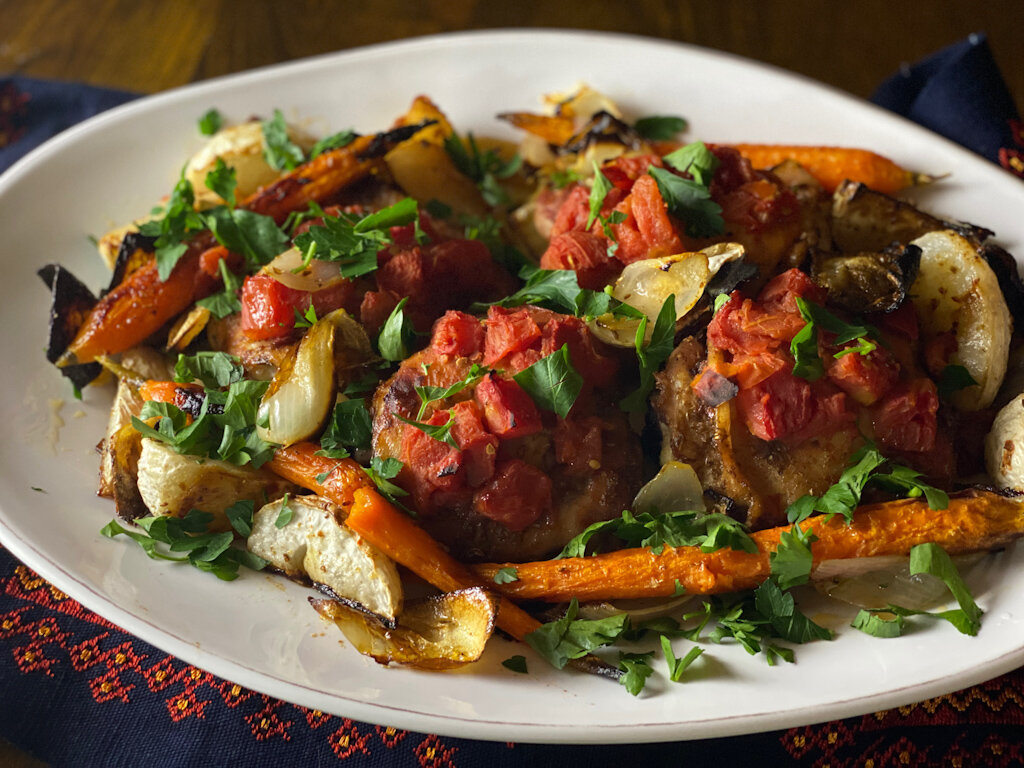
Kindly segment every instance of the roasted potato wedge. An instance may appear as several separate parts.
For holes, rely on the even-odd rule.
[[[242,467],[218,460],[199,458],[178,453],[164,443],[148,438],[143,438],[138,463],[138,488],[144,502],[152,515],[170,515],[181,517],[194,508],[213,514],[216,521],[210,525],[211,530],[231,530],[230,522],[223,515],[225,509],[241,499],[262,503],[267,499],[275,499],[296,490],[294,485],[265,470],[255,470],[248,466]]]
[[[480,659],[493,630],[498,601],[493,594],[481,588],[472,588],[409,602],[400,617],[398,628],[388,629],[375,620],[336,601],[313,598],[309,601],[321,616],[333,622],[360,653],[369,656],[382,665],[397,663],[429,670],[448,670]]]
[[[384,555],[345,526],[342,519],[344,514],[340,507],[315,495],[276,500],[264,506],[255,513],[252,531],[247,541],[248,550],[267,560],[271,566],[294,578],[305,577],[351,608],[370,615],[386,626],[394,627],[402,605],[403,594],[401,582],[395,565]],[[286,503],[292,514],[283,525],[277,525]]]

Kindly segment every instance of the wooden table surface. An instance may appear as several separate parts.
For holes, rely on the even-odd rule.
[[[848,2],[813,0],[529,0],[498,2],[486,0],[367,0],[362,3],[321,0],[174,0],[0,0],[0,72],[75,80],[150,93],[215,76],[317,54],[410,37],[451,31],[505,27],[547,27],[610,30],[692,43],[760,60],[819,79],[864,98],[905,61],[914,61],[973,32],[986,32],[1016,102],[1024,104],[1024,55],[1019,51],[1024,5],[1020,0],[859,0]]]
[[[877,84],[905,62],[914,61],[973,32],[985,32],[1016,103],[1024,105],[1024,60],[1019,43],[1024,13],[1022,0],[855,0],[849,3],[800,0],[583,0],[492,2],[485,0],[368,0],[362,3],[321,0],[174,0],[0,0],[0,74],[15,74],[75,81],[150,93],[233,72],[364,45],[450,31],[513,27],[594,29],[657,37],[705,46],[759,60],[818,79],[862,97],[869,96]],[[0,764],[18,767],[40,764],[0,741]]]

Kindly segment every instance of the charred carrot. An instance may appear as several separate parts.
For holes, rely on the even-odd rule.
[[[179,260],[166,280],[160,281],[155,257],[126,276],[122,282],[102,297],[89,313],[58,365],[93,362],[98,356],[116,354],[142,342],[166,323],[213,289],[215,282],[200,269],[200,252],[205,249],[196,242]]]
[[[755,588],[770,575],[770,554],[778,547],[781,534],[790,528],[785,526],[751,534],[760,551],[755,554],[729,549],[705,553],[697,547],[666,548],[659,556],[647,549],[628,549],[597,556],[514,564],[483,564],[472,568],[479,579],[491,582],[500,567],[514,567],[519,580],[497,586],[504,594],[519,599],[539,599],[557,603],[575,597],[582,601],[669,596],[676,592],[676,580],[689,594],[712,594]],[[906,555],[917,543],[936,543],[952,554],[997,548],[1024,534],[1024,501],[980,491],[951,499],[947,510],[931,510],[923,500],[903,500],[859,508],[850,526],[837,517],[826,523],[823,518],[813,518],[806,523],[819,539],[812,546],[815,569],[822,561],[885,555]]]
[[[832,193],[845,179],[860,182],[877,191],[887,194],[893,194],[907,187],[930,182],[934,177],[904,169],[891,160],[868,150],[853,148],[818,146],[742,144],[733,144],[734,148],[751,161],[755,168],[770,168],[786,160],[792,160],[798,163],[814,176],[826,191]]]
[[[373,482],[362,467],[352,459],[336,459],[315,455],[320,446],[306,441],[278,449],[273,457],[266,465],[268,469],[288,480],[332,501],[348,511],[352,504],[355,490],[362,488],[373,488]]]
[[[560,147],[570,141],[574,133],[574,126],[571,118],[564,116],[551,116],[525,112],[499,114],[498,118],[504,120],[513,126],[543,139],[548,143]]]
[[[361,159],[361,153],[368,149],[376,136],[361,136],[346,146],[323,153],[270,184],[261,188],[241,202],[240,206],[253,212],[272,217],[280,224],[295,210],[305,209],[310,202],[319,202],[368,175],[376,163],[371,159]]]

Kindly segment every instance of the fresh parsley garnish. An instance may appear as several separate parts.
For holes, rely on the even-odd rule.
[[[940,398],[947,400],[956,392],[978,384],[968,370],[962,365],[951,364],[946,366],[941,372],[937,384],[938,393]]]
[[[289,503],[290,494],[286,493],[282,500],[278,515],[274,523],[275,528],[280,529],[285,527],[292,519],[294,515],[294,511]]]
[[[220,112],[215,108],[211,108],[200,117],[198,121],[198,128],[201,134],[205,136],[211,136],[219,131],[223,124],[223,118]]]
[[[710,198],[709,184],[719,161],[702,142],[695,142],[665,156],[663,160],[672,168],[690,175],[690,179],[684,178],[669,170],[650,165],[647,172],[656,180],[661,195],[671,214],[685,221],[685,233],[691,237],[707,237],[724,233],[724,223],[721,206]]]
[[[660,638],[661,647],[668,667],[669,677],[672,682],[681,682],[682,676],[686,669],[703,653],[703,649],[695,646],[688,651],[686,655],[681,658],[676,657],[671,643],[671,639],[663,633]]]
[[[222,158],[217,156],[214,167],[205,175],[205,186],[215,193],[231,207],[236,206],[236,195],[237,179],[235,169],[226,165]]]
[[[244,379],[244,369],[239,358],[224,352],[214,351],[201,351],[193,355],[179,354],[175,367],[174,380],[178,383],[188,383],[198,380],[207,388],[222,388]]]
[[[756,544],[746,533],[741,523],[721,514],[707,514],[688,510],[659,513],[650,511],[635,513],[627,510],[622,512],[620,518],[592,524],[570,540],[556,558],[584,557],[589,543],[593,537],[599,534],[613,535],[631,547],[649,547],[655,555],[660,555],[666,545],[673,547],[696,546],[706,553],[727,547],[733,549],[754,553],[758,551]]]
[[[310,159],[314,159],[325,152],[344,147],[351,143],[358,136],[353,130],[344,130],[328,136],[316,142],[313,146],[310,153]]]
[[[522,158],[517,154],[507,161],[503,160],[496,150],[490,149],[481,152],[472,134],[468,134],[465,143],[458,135],[454,133],[444,139],[444,148],[458,170],[473,181],[478,186],[485,202],[492,207],[510,202],[508,194],[499,184],[499,180],[508,178],[517,172],[522,164]]]
[[[656,320],[649,341],[645,340],[648,321],[646,315],[641,318],[635,337],[635,349],[639,364],[640,384],[638,388],[624,398],[620,404],[623,409],[630,412],[639,412],[643,410],[648,397],[654,386],[654,376],[671,354],[674,344],[676,315],[675,310],[675,295],[670,295],[664,302]]]
[[[478,383],[488,374],[487,370],[474,363],[464,378],[447,387],[443,387],[424,385],[416,385],[415,390],[421,402],[416,418],[418,420],[424,419],[428,406],[434,403],[441,402]]]
[[[241,280],[228,267],[225,259],[221,259],[217,265],[222,279],[223,290],[195,302],[199,306],[208,309],[214,317],[221,319],[240,312],[242,308],[241,302],[238,296],[238,291],[241,286]]]
[[[676,116],[648,116],[638,119],[634,124],[634,128],[641,137],[649,140],[666,141],[673,139],[676,135],[688,129],[688,123],[684,118]]]
[[[408,301],[408,297],[403,297],[394,308],[383,325],[377,341],[378,350],[382,358],[394,362],[398,362],[409,357],[416,334],[411,321],[404,313],[404,308]]]
[[[818,538],[808,529],[801,528],[800,523],[794,523],[790,530],[782,532],[777,549],[770,554],[770,564],[771,574],[782,589],[786,589],[808,582],[813,566],[813,556],[810,546]]]
[[[337,403],[320,440],[320,449],[315,454],[337,459],[345,458],[351,455],[351,450],[365,450],[370,448],[372,433],[372,416],[362,399],[348,399]]]
[[[185,176],[183,167],[180,177],[163,209],[163,217],[139,224],[139,231],[143,236],[155,238],[155,257],[160,281],[166,281],[180,258],[185,254],[187,247],[185,241],[189,236],[206,228],[206,224],[203,218],[194,208],[195,197],[192,185]]]
[[[148,401],[144,404],[139,417],[132,417],[132,423],[143,436],[162,441],[178,453],[221,460],[238,465],[251,463],[256,469],[271,458],[276,446],[261,439],[256,433],[256,415],[259,402],[270,383],[247,380],[231,382],[226,392],[216,389],[206,389],[201,413],[190,424],[186,414],[172,404]],[[155,428],[144,421],[154,417],[158,419]]]
[[[212,573],[222,580],[237,579],[239,565],[260,571],[266,565],[266,561],[252,553],[231,546],[234,536],[232,532],[209,532],[209,526],[215,515],[193,509],[181,518],[171,516],[145,517],[135,521],[145,532],[127,529],[114,520],[109,523],[99,532],[110,539],[123,534],[135,541],[150,558],[189,563],[198,569]],[[228,519],[241,535],[252,526],[252,502],[247,506],[233,505]],[[186,553],[180,556],[173,553]]]
[[[430,437],[440,442],[444,443],[459,451],[459,446],[451,432],[454,422],[449,411],[447,421],[441,424],[435,425],[425,423],[413,420],[396,413],[394,415],[401,421],[421,431]],[[441,410],[434,413],[446,413]]]
[[[275,170],[292,170],[305,161],[305,157],[302,149],[291,141],[288,132],[288,127],[281,110],[275,108],[272,119],[261,122],[264,141],[264,148],[263,155],[268,165]]]
[[[653,668],[650,663],[654,652],[634,653],[620,652],[618,666],[623,673],[619,678],[619,682],[632,696],[637,696],[644,688],[647,680],[653,673]]]
[[[553,412],[565,419],[583,388],[583,378],[572,365],[567,344],[563,344],[561,348],[534,363],[512,377],[533,400],[539,408]]]
[[[523,674],[528,674],[527,661],[523,655],[515,655],[502,661],[502,666],[512,671]]]
[[[505,584],[514,582],[519,580],[517,569],[510,566],[501,568],[496,572],[493,578],[494,583],[499,584]]]
[[[217,206],[202,213],[203,220],[218,242],[230,251],[241,254],[245,257],[248,265],[253,270],[269,263],[287,247],[288,237],[284,231],[278,227],[273,218],[244,209]]]
[[[402,462],[395,458],[389,458],[383,459],[378,456],[372,456],[370,467],[364,469],[374,482],[380,492],[392,501],[408,495],[406,491],[390,481],[396,477],[404,466]]]
[[[573,598],[562,618],[545,624],[525,636],[526,642],[540,655],[558,669],[563,669],[570,660],[581,658],[596,649],[614,643],[629,627],[628,615],[624,613],[601,619],[594,620],[578,619],[579,606],[577,600]]]
[[[910,571],[911,575],[928,574],[944,582],[957,602],[959,608],[942,611],[930,611],[910,609],[891,604],[883,609],[860,611],[852,623],[853,627],[876,637],[894,637],[901,634],[905,626],[905,617],[924,616],[946,620],[962,633],[973,636],[979,631],[983,611],[977,604],[950,557],[941,547],[933,543],[918,544],[910,550]]]
[[[307,255],[314,254],[317,259],[336,262],[343,277],[354,278],[377,270],[377,253],[391,244],[390,227],[407,225],[417,220],[418,212],[416,200],[407,197],[391,206],[365,216],[342,211],[336,216],[329,216],[321,210],[323,224],[312,226],[294,239],[294,246]]]
[[[793,374],[811,381],[819,379],[824,373],[824,365],[818,353],[818,328],[835,334],[834,345],[839,346],[853,342],[857,342],[855,346],[837,351],[833,356],[837,358],[847,354],[856,353],[867,355],[877,348],[876,342],[870,339],[879,337],[877,330],[867,325],[847,323],[819,305],[797,296],[796,301],[798,309],[806,324],[791,340],[790,351],[794,358]]]

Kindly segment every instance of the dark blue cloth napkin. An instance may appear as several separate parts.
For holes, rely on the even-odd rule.
[[[740,737],[654,745],[556,746],[481,742],[411,732],[320,713],[250,691],[184,663],[117,628],[59,592],[0,548],[0,736],[54,766],[178,766],[337,765],[355,768],[374,766],[646,766],[779,764],[812,766],[978,764],[1011,765],[1024,762],[1024,669],[964,691],[895,710],[806,727]],[[959,142],[1022,175],[1019,119],[982,35],[973,37],[907,68],[881,86],[875,101]],[[57,132],[99,112],[135,98],[133,94],[72,84],[13,77],[0,80],[0,172]]]

